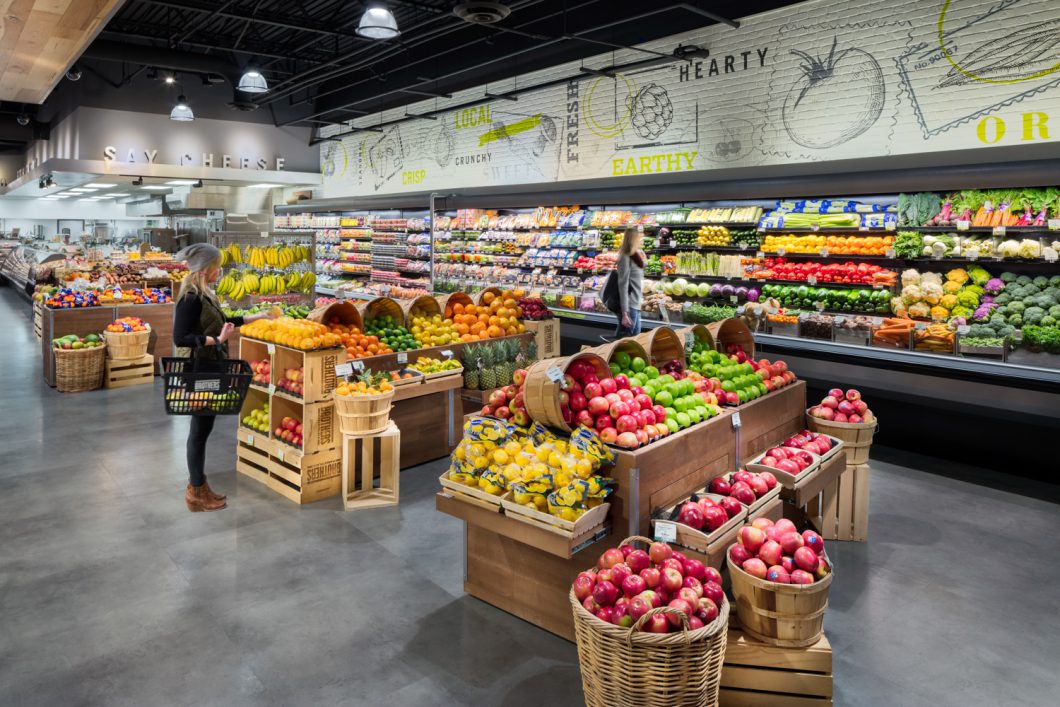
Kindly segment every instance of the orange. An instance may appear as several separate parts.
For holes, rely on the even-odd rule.
[[[493,302],[495,298],[495,294],[489,291],[483,292],[482,301],[485,304],[489,304]]]
[[[499,326],[493,325],[488,327],[487,332],[488,336],[492,338],[498,337],[502,335],[502,332]]]

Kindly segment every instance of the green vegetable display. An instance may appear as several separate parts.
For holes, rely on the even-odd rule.
[[[685,310],[684,315],[685,319],[690,322],[704,324],[731,318],[735,316],[735,308],[727,306],[708,306],[698,303],[693,303]]]
[[[887,290],[855,289],[831,289],[823,287],[779,285],[767,284],[762,287],[762,298],[775,298],[785,306],[806,309],[815,309],[819,301],[826,309],[848,312],[888,314],[890,310],[891,291]]]

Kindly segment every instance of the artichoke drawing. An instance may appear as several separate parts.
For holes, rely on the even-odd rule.
[[[647,139],[657,139],[673,122],[673,106],[666,89],[656,84],[652,83],[643,88],[634,96],[627,98],[627,105],[630,111],[631,123],[638,136]]]

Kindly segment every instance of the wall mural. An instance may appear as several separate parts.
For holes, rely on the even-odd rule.
[[[384,124],[381,132],[360,132],[320,145],[325,197],[359,196],[550,182],[987,148],[992,146],[1060,142],[1060,2],[1050,0],[891,0],[884,18],[874,0],[838,3],[817,0],[745,19],[738,30],[719,25],[644,45],[663,52],[685,43],[709,49],[709,56],[606,75],[580,72],[581,62],[564,65],[488,87],[492,94],[572,76],[565,84],[519,94],[519,101],[498,100],[438,114],[438,120],[414,120],[385,127],[386,121],[404,114],[405,108],[355,121],[361,127]],[[593,69],[643,60],[646,55],[625,50],[583,62]],[[452,96],[451,105],[483,95],[484,87]],[[441,101],[407,107],[413,113],[445,107]],[[322,136],[347,131],[335,126]]]

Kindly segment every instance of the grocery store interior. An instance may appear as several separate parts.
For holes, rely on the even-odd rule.
[[[831,0],[653,3],[594,0],[304,0],[102,0],[96,3],[27,1],[6,9],[0,31],[0,320],[9,432],[0,439],[0,694],[8,704],[701,705],[763,706],[1051,704],[1060,642],[1054,587],[1060,571],[1037,553],[1060,519],[1051,441],[1060,429],[1060,61],[1050,43],[1060,12],[1051,0],[897,0],[886,8]]]

